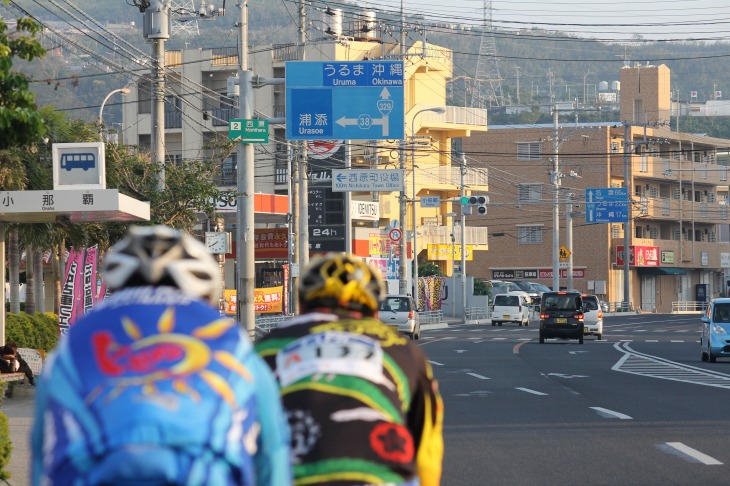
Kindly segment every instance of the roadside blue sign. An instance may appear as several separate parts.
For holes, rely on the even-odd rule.
[[[627,222],[629,213],[629,201],[627,188],[587,188],[585,191],[586,215],[586,223],[604,223]]]
[[[347,139],[352,140],[404,139],[404,66],[402,61],[345,61],[323,62],[294,61],[286,63],[286,137],[291,140]]]

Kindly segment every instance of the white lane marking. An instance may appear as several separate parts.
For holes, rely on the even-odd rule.
[[[647,342],[656,343],[660,341],[656,340],[645,340],[645,342]]]
[[[429,364],[430,363],[434,365],[440,366],[444,366],[444,364],[442,363],[431,360],[429,360]]]
[[[682,340],[670,340],[670,342],[675,343],[683,343],[686,341]]]
[[[666,445],[687,456],[688,456],[695,461],[702,463],[706,465],[722,465],[723,463],[714,458],[688,446],[680,442],[667,442]]]
[[[493,338],[491,339],[495,341],[498,340],[505,340],[508,338],[497,337],[499,338]]]
[[[634,418],[625,414],[600,407],[589,407],[594,410],[606,418],[616,418],[624,420],[629,420]]]
[[[620,342],[631,342],[634,340],[627,339],[624,339],[620,340]]]
[[[476,374],[478,373],[467,372],[466,374],[470,375],[477,378],[485,380],[488,380],[491,379],[482,375]]]
[[[526,388],[520,387],[516,387],[516,389],[522,391],[533,394],[543,396],[549,395],[548,394],[541,392],[533,390]]]
[[[455,352],[457,352],[459,354],[466,352],[466,350],[460,349],[459,350],[455,350]]]
[[[519,338],[518,341],[528,341],[532,340],[532,338]]]
[[[548,373],[547,376],[555,376],[557,377],[569,379],[574,378],[588,378],[588,376],[584,375],[569,375],[557,373]]]
[[[482,338],[476,337],[469,337],[468,340],[478,340]]]

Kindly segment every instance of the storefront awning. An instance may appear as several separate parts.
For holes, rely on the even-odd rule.
[[[637,269],[640,275],[682,275],[687,274],[687,270],[681,268],[671,267],[646,267]]]

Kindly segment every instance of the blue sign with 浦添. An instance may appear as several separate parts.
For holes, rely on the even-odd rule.
[[[286,124],[287,138],[293,140],[318,140],[328,138],[357,140],[382,139],[401,139],[404,135],[404,82],[402,61],[361,61],[307,62],[286,62]]]

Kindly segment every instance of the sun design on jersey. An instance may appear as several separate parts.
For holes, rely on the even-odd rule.
[[[131,342],[127,344],[120,344],[109,330],[101,330],[91,335],[92,350],[99,371],[110,379],[113,384],[98,387],[87,398],[87,402],[92,401],[108,390],[107,400],[112,400],[128,389],[137,388],[145,395],[157,394],[161,388],[189,396],[196,401],[201,400],[198,391],[189,384],[191,380],[198,377],[233,407],[235,403],[234,393],[228,382],[208,365],[213,361],[250,382],[254,380],[244,365],[231,352],[220,350],[212,350],[205,341],[216,340],[237,323],[229,318],[217,319],[201,326],[186,334],[175,333],[175,310],[169,307],[159,317],[155,333],[144,336],[139,325],[126,316],[121,319],[122,329]]]

